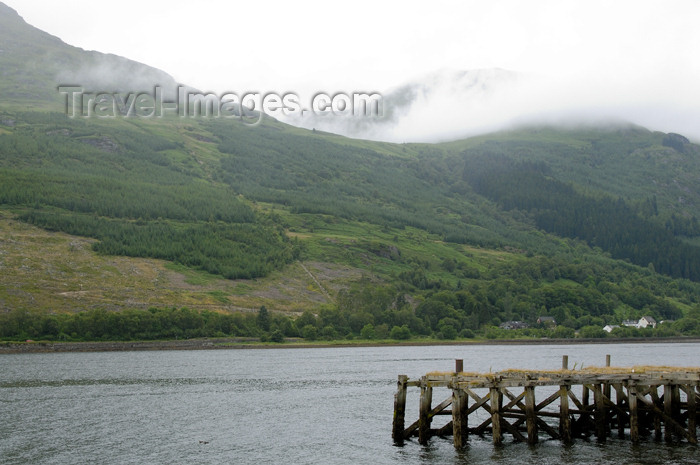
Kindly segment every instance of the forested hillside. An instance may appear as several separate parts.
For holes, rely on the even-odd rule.
[[[529,127],[442,144],[392,144],[350,139],[327,133],[298,129],[266,117],[255,127],[234,119],[194,117],[140,118],[69,118],[56,100],[44,101],[52,74],[60,71],[61,61],[51,60],[32,84],[17,54],[63,51],[68,62],[81,61],[82,53],[0,12],[15,38],[0,56],[1,68],[15,70],[0,77],[0,146],[0,270],[0,337],[7,339],[122,339],[213,336],[286,337],[387,339],[525,336],[544,337],[602,336],[602,326],[647,315],[668,323],[648,331],[618,330],[618,336],[700,334],[700,193],[697,188],[700,148],[678,134],[666,134],[624,124],[573,128]],[[499,323],[524,320],[531,328],[517,332],[498,329]],[[553,316],[558,324],[553,327],[536,323],[540,316]],[[15,40],[24,34],[31,47]]]

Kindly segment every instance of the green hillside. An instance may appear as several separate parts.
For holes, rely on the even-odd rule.
[[[600,336],[602,326],[649,314],[659,320],[676,320],[651,331],[618,331],[618,336],[700,334],[700,241],[698,176],[700,148],[681,137],[627,125],[577,128],[526,128],[437,145],[376,143],[291,127],[267,117],[255,127],[233,118],[68,118],[55,91],[64,70],[95,69],[97,60],[172,85],[167,74],[127,60],[79,50],[27,25],[11,10],[0,3],[0,205],[0,339],[103,339],[224,336],[387,339],[525,336]],[[516,332],[496,329],[500,322],[526,320],[533,328]],[[141,82],[119,81],[115,72],[110,89],[137,89]],[[537,318],[554,315],[558,327],[537,327]],[[43,59],[39,72],[26,56]]]

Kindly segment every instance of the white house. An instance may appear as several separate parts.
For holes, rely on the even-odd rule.
[[[606,332],[610,333],[615,329],[621,327],[618,325],[607,325],[603,328]]]
[[[638,324],[638,328],[645,328],[649,326],[653,328],[655,328],[657,324],[656,320],[653,317],[649,316],[644,316],[639,320]]]

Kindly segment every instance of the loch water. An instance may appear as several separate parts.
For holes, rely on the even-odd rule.
[[[415,378],[434,370],[451,371],[456,358],[464,359],[465,371],[496,371],[504,369],[559,369],[562,355],[569,355],[569,367],[604,365],[607,353],[615,366],[651,365],[700,366],[700,343],[651,343],[647,344],[405,346],[383,347],[64,353],[0,355],[0,464],[451,464],[700,464],[700,447],[681,442],[669,444],[646,437],[639,445],[614,437],[599,445],[595,440],[577,439],[568,447],[555,440],[543,440],[535,446],[512,442],[509,435],[502,447],[493,447],[489,437],[470,436],[466,449],[456,453],[449,438],[433,438],[425,448],[413,440],[399,447],[392,444],[391,433],[394,394],[399,373]],[[407,423],[415,419],[416,393],[408,395]]]

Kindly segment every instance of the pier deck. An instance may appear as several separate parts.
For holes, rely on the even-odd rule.
[[[505,433],[511,435],[513,440],[537,443],[541,434],[567,443],[578,437],[594,437],[603,442],[615,431],[618,437],[629,437],[634,443],[652,435],[656,440],[681,441],[697,444],[698,404],[700,400],[700,368],[662,367],[641,366],[635,367],[609,367],[609,356],[605,367],[569,370],[566,355],[561,370],[544,371],[507,370],[494,373],[471,373],[462,371],[462,360],[457,360],[455,372],[431,372],[415,380],[399,374],[394,410],[393,439],[397,445],[417,435],[420,444],[427,444],[432,436],[452,436],[455,448],[461,449],[471,434],[483,435],[491,434],[494,444],[502,444]],[[412,386],[420,389],[418,419],[406,428],[405,421],[407,392]],[[434,390],[441,388],[451,395],[435,406],[432,401]],[[450,416],[449,421],[437,427],[433,424],[438,416]]]

